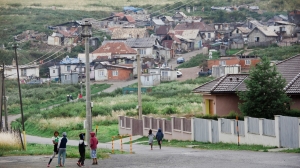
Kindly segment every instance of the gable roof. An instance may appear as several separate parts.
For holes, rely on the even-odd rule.
[[[185,13],[181,12],[177,12],[185,18],[187,17]]]
[[[247,35],[249,36],[253,31],[257,29],[262,32],[265,36],[274,37],[278,37],[278,35],[269,27],[264,26],[262,27],[256,27]]]
[[[185,23],[177,24],[174,29],[175,30],[190,30],[195,29],[199,30],[203,32],[207,32],[205,31],[212,32],[216,30],[211,26],[207,25],[203,22],[193,22],[189,23],[187,22]]]
[[[182,32],[178,32],[179,34],[177,35],[179,35],[186,39],[196,39],[197,35],[199,34],[199,30],[183,30]],[[178,31],[175,31],[175,35],[176,37],[176,32]]]
[[[117,28],[112,30],[112,35],[111,39],[124,39],[133,38],[137,38],[137,35],[139,35],[139,37],[144,37],[148,36],[148,34],[146,28]]]
[[[154,46],[152,45],[155,45],[156,38],[154,37],[150,37],[146,38],[133,38],[127,39],[125,43],[130,47],[135,48],[150,48]]]
[[[250,30],[252,29],[250,29],[246,27],[237,27],[237,29],[238,29],[243,33],[247,34],[252,31]]]
[[[136,23],[135,19],[131,16],[129,15],[125,15],[124,17],[126,18],[129,23]]]
[[[175,41],[175,42],[180,44],[181,43],[180,39],[179,39],[176,37],[174,32],[169,32],[162,40],[163,42],[163,39],[167,40],[171,40]],[[169,36],[171,39],[164,39]]]
[[[160,19],[152,19],[152,23],[153,22],[157,25],[165,25],[165,23]]]
[[[63,64],[78,64],[79,63],[79,59],[77,58],[71,58],[68,56],[67,56],[60,61],[61,66]]]
[[[128,46],[123,42],[109,42],[104,45],[100,46],[99,48],[92,52],[93,54],[102,53],[120,54],[137,54],[137,52],[133,49]]]
[[[166,20],[170,21],[168,22],[173,22],[175,20],[170,16],[165,16]]]
[[[263,25],[259,22],[256,20],[250,20],[252,21],[248,21],[251,23],[255,25],[255,26],[259,26],[262,27]]]

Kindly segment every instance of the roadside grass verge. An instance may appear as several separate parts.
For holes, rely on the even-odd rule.
[[[266,146],[260,145],[247,145],[241,144],[239,147],[237,144],[225,143],[219,142],[221,143],[212,143],[206,142],[208,143],[203,142],[189,141],[183,141],[173,140],[169,141],[167,140],[163,140],[162,144],[162,148],[163,146],[174,147],[186,147],[189,145],[196,145],[191,148],[197,149],[214,150],[240,150],[257,151],[261,151],[259,150],[265,151],[269,149],[273,149],[277,147]],[[147,137],[143,137],[139,139],[132,142],[134,143],[138,143],[144,145],[148,145],[148,139]],[[154,140],[154,146],[158,146],[156,140]]]
[[[15,134],[7,132],[0,132],[0,156],[2,156],[4,151],[20,150],[22,147],[19,137],[17,134]]]
[[[300,153],[300,148],[295,148],[297,149],[289,149],[280,151],[280,152],[291,153]]]
[[[10,150],[2,151],[0,152],[2,156],[15,156],[34,155],[52,155],[53,151],[53,145],[43,144],[27,144],[27,148],[26,152],[25,150],[18,149],[20,150]],[[66,154],[67,158],[78,158],[80,157],[77,146],[67,146]],[[99,148],[97,150],[97,154],[98,158],[103,158],[101,159],[109,158],[112,150]],[[90,153],[87,147],[86,152],[86,158],[90,158]],[[122,153],[118,150],[115,150],[115,154],[120,154]],[[127,152],[122,152],[125,153]]]
[[[275,47],[270,47],[262,49],[256,49],[251,53],[248,55],[256,55],[261,56],[259,57],[265,56],[272,60],[283,60],[296,55],[300,53],[300,45],[295,45],[291,46],[281,47],[273,46]]]
[[[202,54],[197,54],[199,55],[194,56],[189,60],[179,65],[177,68],[189,68],[199,66],[204,63],[207,58],[208,60],[208,56],[206,56]]]

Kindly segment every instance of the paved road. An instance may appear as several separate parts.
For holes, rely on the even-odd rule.
[[[178,66],[179,66],[177,63],[177,59],[178,57],[182,57],[186,60],[184,61],[187,61],[194,56],[198,54],[201,54],[203,52],[201,48],[200,50],[195,50],[191,52],[183,54],[181,54],[181,55],[174,58],[169,61],[168,66],[169,67],[171,68],[172,66],[173,69],[177,67]]]

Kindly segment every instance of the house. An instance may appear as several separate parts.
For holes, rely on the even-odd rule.
[[[276,21],[274,26],[270,26],[271,30],[272,28],[276,34],[278,34],[280,40],[284,39],[282,38],[287,38],[292,37],[292,36],[294,33],[296,26],[295,24],[289,22],[283,21]]]
[[[247,27],[252,30],[253,29],[256,27],[261,27],[265,26],[263,25],[259,22],[256,20],[248,20],[247,23]]]
[[[174,17],[172,17],[174,21],[182,21],[186,19],[188,17],[182,12],[177,12],[172,16]]]
[[[278,39],[278,35],[269,27],[265,27],[266,26],[262,27],[256,27],[247,35],[248,41],[248,47],[255,46],[267,46],[277,41]]]
[[[83,67],[81,70],[81,72],[78,66],[80,62],[78,58],[71,58],[68,56],[64,57],[59,63],[59,70],[58,68],[60,81],[63,84],[77,84],[78,82],[79,72],[83,73],[85,71]],[[57,78],[57,67],[51,66],[53,67],[49,67],[49,70],[53,70],[52,71],[52,72],[50,71],[50,78],[53,79]],[[53,71],[54,70],[56,71]]]
[[[149,37],[148,30],[147,32],[146,28],[117,28],[112,31],[112,35],[111,39],[114,40],[126,40],[130,38],[137,38],[138,35],[141,38]]]
[[[228,74],[220,78],[215,79],[202,85],[198,87],[193,90],[194,93],[199,93],[203,95],[203,110],[206,114],[223,116],[228,115],[231,111],[240,112],[238,105],[240,102],[239,96],[238,98],[237,93],[238,92],[247,90],[244,80],[248,79],[249,74]],[[291,109],[296,109],[300,110],[300,90],[299,86],[300,80],[300,54],[295,56],[287,59],[276,64],[277,69],[278,71],[286,81],[286,86],[283,88],[288,96],[292,99],[290,106]]]
[[[201,36],[204,41],[213,41],[215,38],[215,29],[212,27],[208,25],[207,25],[203,22],[193,22],[189,23],[187,22],[185,23],[177,24],[174,29],[174,31],[179,30],[198,30],[200,32]]]
[[[181,49],[181,40],[176,37],[174,33],[169,33],[164,37],[162,38],[161,42],[162,46],[167,48],[171,49],[172,52],[171,55],[175,55],[176,50],[177,51],[180,51]]]
[[[170,16],[164,16],[160,18],[162,19],[161,20],[166,24],[164,25],[169,25],[173,26],[174,24],[174,19]]]
[[[181,49],[185,50],[186,51],[197,49],[200,49],[202,46],[202,37],[199,31],[200,30],[194,29],[190,29],[192,30],[176,30],[172,31],[179,40],[180,38],[181,44]]]
[[[133,69],[134,69],[132,65],[125,65],[127,64],[118,65],[120,64],[116,65],[111,64],[108,62],[100,62],[99,64],[95,65],[95,81],[124,81],[128,80],[133,79]]]
[[[39,77],[39,65],[32,64],[34,65],[20,65],[18,66],[19,70],[19,75],[20,79],[26,79],[32,77]],[[12,79],[16,79],[18,78],[17,73],[16,61],[13,58],[12,65],[5,65],[4,68],[4,74],[5,78]]]
[[[139,38],[131,38],[126,40],[125,44],[136,51],[142,57],[156,58],[156,54],[153,49],[154,45],[159,45],[159,44],[158,40],[154,37],[141,38],[137,37]]]
[[[172,81],[177,79],[177,72],[171,69],[167,68],[156,68],[154,69],[148,69],[148,73],[151,74],[160,74],[160,81]]]
[[[237,64],[238,65],[213,65],[212,68],[212,74],[210,74],[214,77],[218,77],[216,78],[229,74],[237,74],[241,73],[241,66]]]
[[[207,67],[208,69],[212,69],[213,66],[229,66],[240,65],[241,67],[241,72],[249,72],[250,69],[262,60],[260,60],[260,57],[256,56],[250,56],[238,55],[240,56],[224,57],[220,57],[220,59],[214,59],[216,60],[210,59],[212,60],[207,60]]]
[[[73,26],[75,27],[72,27],[68,29],[63,29],[59,28],[57,31],[59,34],[63,35],[62,42],[63,45],[66,46],[70,46],[75,44],[79,41],[79,37],[81,30],[80,31],[77,27]]]
[[[251,31],[252,30],[246,27],[237,27],[232,31],[231,35],[234,37],[235,36],[242,35],[242,37],[246,43],[248,40],[247,36]]]
[[[28,41],[32,41],[34,40],[44,42],[46,41],[47,43],[47,35],[43,32],[39,33],[38,31],[31,30],[27,30],[23,32],[22,33],[15,36],[14,37],[15,40],[18,41],[23,42]]]
[[[152,26],[156,28],[154,29],[161,27],[159,26],[163,26],[166,24],[159,18],[152,18],[151,25]]]
[[[141,81],[142,87],[152,87],[160,84],[160,74],[142,74],[141,77]]]
[[[50,79],[57,82],[60,81],[60,66],[58,65],[52,65],[54,66],[50,66],[49,69]]]
[[[172,30],[172,26],[168,25],[164,25],[162,26],[158,27],[160,28],[155,29],[155,33],[157,37],[158,36],[160,40],[167,35],[170,30]]]
[[[63,38],[63,35],[59,33],[53,32],[51,36],[48,36],[48,45],[51,45],[62,46],[63,39],[62,41]]]

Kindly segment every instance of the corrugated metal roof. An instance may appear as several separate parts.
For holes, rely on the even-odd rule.
[[[165,25],[165,23],[160,19],[152,19],[153,22],[157,25]]]
[[[174,29],[175,30],[190,30],[195,29],[199,30],[203,32],[213,32],[216,30],[213,27],[206,24],[202,22],[194,22],[190,23],[185,23],[177,24]]]
[[[61,64],[78,64],[79,63],[79,59],[77,58],[71,58],[68,56],[67,56],[61,60],[60,63]]]

